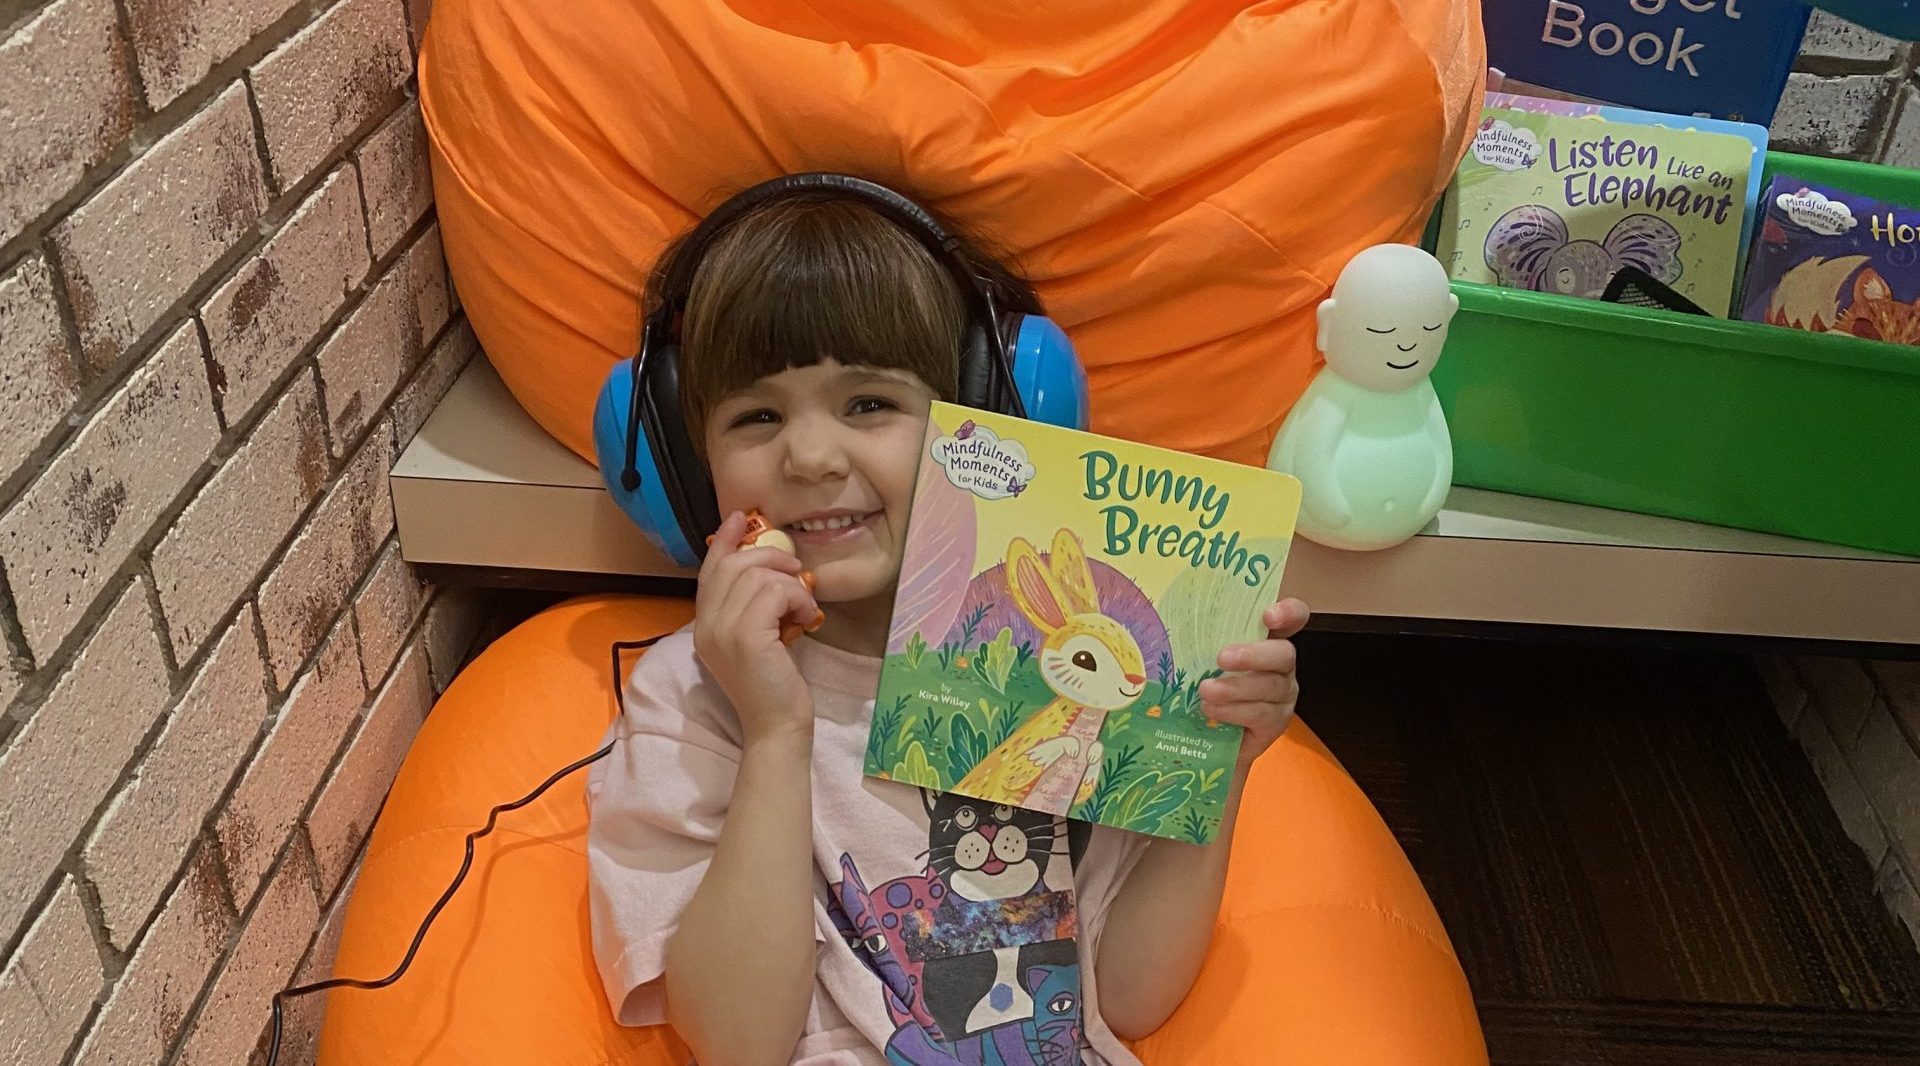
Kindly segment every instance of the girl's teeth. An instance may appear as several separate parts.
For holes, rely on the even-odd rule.
[[[795,523],[796,528],[805,531],[825,531],[845,528],[856,523],[857,519],[853,516],[838,516],[833,518],[814,520],[805,520]]]

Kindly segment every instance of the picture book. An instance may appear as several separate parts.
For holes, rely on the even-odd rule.
[[[1216,838],[1243,731],[1203,716],[1198,690],[1226,645],[1263,638],[1262,613],[1276,600],[1300,502],[1300,483],[1290,475],[935,402],[924,444],[865,763],[867,775],[1154,835],[1206,844]]]
[[[1571,117],[1597,117],[1611,122],[1728,134],[1741,137],[1753,145],[1748,175],[1740,249],[1748,248],[1759,201],[1764,172],[1764,157],[1770,142],[1770,132],[1766,127],[1753,123],[1641,110],[1598,103],[1490,91],[1485,98],[1485,107],[1520,110]]]
[[[1920,206],[1890,204],[1782,174],[1770,183],[1749,268],[1742,318],[1816,332],[1837,332],[1894,343],[1920,346]]]
[[[1481,16],[1489,65],[1511,80],[1549,87],[1567,95],[1642,108],[1771,125],[1811,15],[1808,5],[1790,0],[1481,0]]]
[[[1752,169],[1763,164],[1749,138],[1732,134],[1618,122],[1599,116],[1569,116],[1506,108],[1488,108],[1443,202],[1435,253],[1453,278],[1598,300],[1619,268],[1632,265],[1714,314],[1726,316],[1732,304]]]

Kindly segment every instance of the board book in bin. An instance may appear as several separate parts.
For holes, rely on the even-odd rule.
[[[1206,844],[1217,835],[1243,731],[1203,716],[1198,689],[1226,645],[1263,638],[1262,614],[1277,598],[1300,500],[1300,484],[1289,475],[937,402],[925,437],[864,769],[871,776],[1159,836]]]
[[[1633,266],[1717,315],[1727,315],[1733,303],[1753,169],[1762,163],[1753,141],[1739,135],[1517,109],[1489,107],[1445,197],[1436,247],[1438,257],[1456,279],[1598,300],[1621,267]]]
[[[1817,332],[1835,332],[1897,344],[1920,345],[1920,206],[1884,202],[1782,173],[1771,180],[1749,269],[1743,317],[1752,321]]]

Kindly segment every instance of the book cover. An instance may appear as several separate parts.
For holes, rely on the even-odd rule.
[[[1569,116],[1489,107],[1444,199],[1435,252],[1453,278],[1597,300],[1620,267],[1634,266],[1716,315],[1727,315],[1732,304],[1752,169],[1763,164],[1750,139],[1730,134],[1616,122],[1599,116]]]
[[[1745,201],[1745,216],[1739,248],[1748,248],[1762,192],[1764,157],[1770,142],[1770,130],[1755,123],[1650,111],[1598,103],[1528,96],[1505,92],[1488,92],[1483,106],[1500,109],[1513,109],[1573,117],[1596,117],[1614,122],[1736,135],[1753,145]]]
[[[865,763],[867,775],[1164,837],[1206,843],[1216,839],[1242,730],[1204,717],[1197,691],[1226,645],[1264,637],[1261,615],[1276,600],[1300,501],[1300,483],[1290,475],[935,402],[924,444]]]
[[[1890,204],[1784,174],[1770,182],[1747,278],[1743,319],[1816,332],[1838,332],[1897,344],[1920,345],[1920,206]]]
[[[1811,14],[1809,6],[1792,0],[1482,0],[1481,13],[1489,65],[1512,79],[1589,99],[1655,111],[1690,114],[1771,125]]]

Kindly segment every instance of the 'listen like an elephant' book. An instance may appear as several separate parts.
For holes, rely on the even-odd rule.
[[[936,402],[924,443],[865,765],[869,776],[1150,834],[1206,844],[1216,838],[1243,731],[1204,716],[1198,691],[1226,645],[1263,638],[1262,612],[1276,600],[1300,502],[1300,484],[1289,475]]]
[[[1599,115],[1573,116],[1489,107],[1446,195],[1435,252],[1453,278],[1591,299],[1600,298],[1621,267],[1635,266],[1716,315],[1726,316],[1733,301],[1754,168],[1763,164],[1751,139],[1733,134],[1613,121]]]

